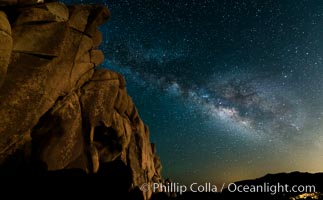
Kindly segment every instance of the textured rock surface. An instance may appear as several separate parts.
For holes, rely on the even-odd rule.
[[[12,42],[11,31],[11,27],[8,20],[6,13],[0,10],[0,56],[0,88],[2,84],[3,83],[9,62],[12,49]]]
[[[119,170],[123,167],[110,167],[117,164],[129,169],[129,191],[139,187],[144,183],[161,182],[161,166],[159,158],[155,155],[155,147],[149,142],[149,129],[142,121],[132,100],[127,94],[124,77],[112,71],[96,68],[104,59],[103,53],[97,49],[102,40],[102,36],[97,27],[108,20],[109,12],[106,7],[90,5],[68,6],[58,2],[26,1],[8,0],[0,2],[0,143],[0,167],[1,174],[22,173],[18,171],[27,165],[31,168],[40,163],[44,171],[53,171],[71,169],[79,169],[89,174],[94,173],[103,174],[116,172],[115,168]],[[151,196],[151,192],[141,194],[147,199]],[[7,17],[14,15],[11,20]]]

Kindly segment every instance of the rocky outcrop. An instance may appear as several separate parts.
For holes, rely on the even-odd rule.
[[[98,48],[102,40],[102,36],[98,29],[99,25],[107,21],[109,17],[109,10],[104,6],[86,5],[67,6],[58,2],[10,0],[0,1],[0,154],[1,174],[19,173],[20,166],[33,165],[39,162],[45,171],[54,171],[70,169],[79,169],[89,174],[104,173],[104,167],[114,162],[120,163],[130,171],[130,182],[129,191],[146,183],[161,182],[161,166],[159,158],[155,155],[155,147],[149,142],[149,129],[142,121],[131,98],[127,93],[125,80],[121,75],[113,71],[97,68],[103,61],[104,55]],[[149,191],[141,194],[147,199],[152,195]]]

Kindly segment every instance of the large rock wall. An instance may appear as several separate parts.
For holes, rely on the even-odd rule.
[[[67,6],[59,2],[25,1],[6,0],[0,2],[0,154],[0,163],[2,174],[19,173],[19,165],[41,163],[46,171],[53,171],[69,169],[79,169],[89,174],[104,172],[104,165],[115,162],[119,162],[130,170],[130,184],[128,190],[140,187],[143,183],[161,182],[161,167],[159,159],[149,139],[149,129],[142,121],[131,98],[127,93],[125,80],[121,75],[113,71],[95,68],[104,61],[104,55],[98,48],[102,40],[102,36],[97,27],[109,19],[109,12],[107,8],[102,6],[86,5]],[[151,196],[151,191],[142,193],[146,200]],[[12,162],[12,158],[18,155],[23,158],[18,161]]]

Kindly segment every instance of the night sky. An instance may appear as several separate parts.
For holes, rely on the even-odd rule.
[[[323,7],[323,1],[319,0],[160,0],[119,0],[95,1],[65,0],[70,3],[97,3],[107,5],[111,12],[111,20],[101,28],[105,39],[102,49],[105,53],[106,60],[102,67],[122,73],[126,78],[128,91],[138,108],[140,115],[151,131],[150,140],[157,144],[157,150],[163,165],[163,176],[179,183],[206,182],[220,183],[259,177],[269,173],[300,171],[314,172],[323,171]]]

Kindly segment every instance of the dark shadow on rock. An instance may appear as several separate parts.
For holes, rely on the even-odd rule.
[[[144,197],[141,190],[137,187],[135,188],[129,193],[129,197],[127,198],[131,198],[133,200],[144,200]]]
[[[168,200],[175,199],[170,197],[165,193],[156,193],[152,195],[151,200]]]
[[[130,168],[124,164],[121,160],[117,160],[110,162],[106,163],[102,163],[100,166],[98,173],[93,176],[97,177],[100,177],[104,183],[109,189],[109,190],[116,191],[128,192],[130,189],[132,181],[132,177]]]

